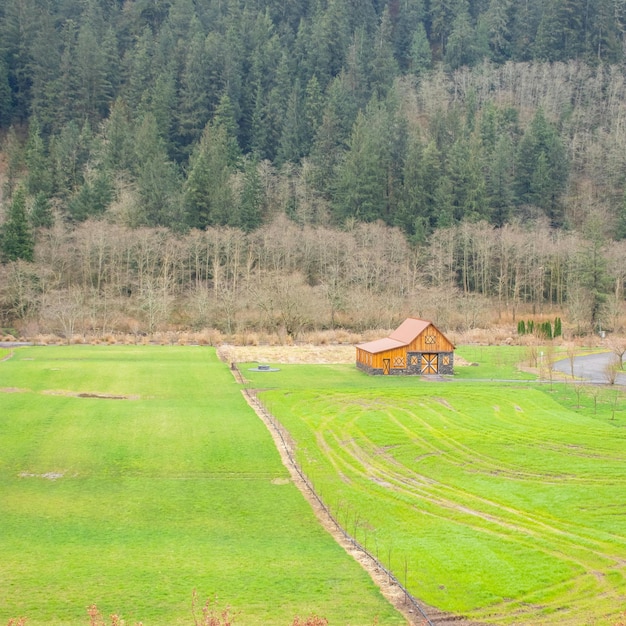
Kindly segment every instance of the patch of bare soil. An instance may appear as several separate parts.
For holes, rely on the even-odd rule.
[[[119,395],[94,392],[76,392],[64,390],[45,390],[41,393],[48,395],[55,395],[72,397],[101,399],[120,400],[134,400],[139,399],[139,396],[133,395]]]
[[[24,472],[19,474],[19,478],[42,478],[48,480],[56,480],[64,477],[65,475],[64,473],[56,472],[49,472],[41,474],[36,474]]]

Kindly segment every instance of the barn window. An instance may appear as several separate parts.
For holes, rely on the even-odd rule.
[[[418,365],[419,362],[418,357],[417,355],[411,355],[410,358],[410,365]]]
[[[450,365],[450,357],[446,355],[444,355],[442,359],[443,365]]]
[[[436,343],[436,336],[434,335],[426,335],[425,338],[425,344],[431,345]]]
[[[404,357],[400,356],[401,357],[394,357],[393,366],[395,368],[404,368],[405,364]]]

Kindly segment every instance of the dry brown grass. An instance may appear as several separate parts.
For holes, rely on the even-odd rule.
[[[355,359],[355,348],[351,345],[317,345],[309,344],[285,346],[260,345],[256,346],[243,346],[231,344],[224,344],[218,348],[218,353],[221,359],[226,362],[250,362],[286,364],[291,363],[298,363],[321,364],[353,363]]]

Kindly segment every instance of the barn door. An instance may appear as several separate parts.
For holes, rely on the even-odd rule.
[[[388,359],[383,359],[383,374],[385,375],[389,375],[390,373],[390,359],[386,358]]]
[[[438,374],[438,354],[422,354],[422,367],[421,374]]]

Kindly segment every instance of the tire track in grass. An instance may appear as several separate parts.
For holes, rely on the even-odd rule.
[[[551,519],[502,505],[451,486],[435,482],[411,470],[388,454],[381,453],[378,446],[358,427],[359,415],[355,413],[339,432],[336,427],[340,419],[326,419],[317,434],[334,467],[342,467],[345,475],[353,474],[356,478],[353,482],[357,485],[359,480],[374,482],[378,485],[387,485],[396,492],[423,500],[447,512],[439,516],[449,522],[453,512],[455,520],[479,532],[487,532],[483,524],[476,524],[476,517],[496,528],[488,528],[488,533],[510,540],[517,535],[521,543],[537,549],[537,541],[544,545],[539,548],[545,553],[561,559],[567,553],[567,560],[577,564],[583,572],[575,578],[576,583],[569,595],[580,607],[587,597],[589,602],[597,601],[598,596],[615,597],[613,586],[609,585],[603,572],[587,572],[589,560],[582,557],[589,555],[613,563],[607,569],[619,570],[624,567],[605,548],[615,544],[595,541],[581,533],[587,527],[570,525],[563,527],[556,525],[561,520]],[[392,413],[387,412],[385,418],[393,422],[406,433],[410,442],[444,458],[447,462],[463,467],[467,464],[468,455],[474,458],[475,452],[444,433],[438,440],[446,444],[445,450],[418,436]],[[509,473],[515,480],[534,481],[545,480],[545,474],[513,471]],[[500,466],[484,455],[480,459],[480,471],[487,473]],[[567,597],[560,597],[545,606],[555,609],[563,605]],[[440,436],[441,432],[422,419],[421,426]],[[558,588],[567,583],[558,582],[543,589]],[[412,412],[404,410],[411,420],[420,419]],[[623,542],[623,538],[613,535],[610,540]],[[428,407],[431,414],[436,413],[441,421],[442,414]],[[458,520],[457,513],[463,514],[464,522]],[[581,484],[593,482],[582,478]],[[485,513],[485,507],[494,512]],[[578,551],[579,557],[570,556]],[[525,600],[518,600],[521,607]],[[552,540],[546,542],[546,534]]]

